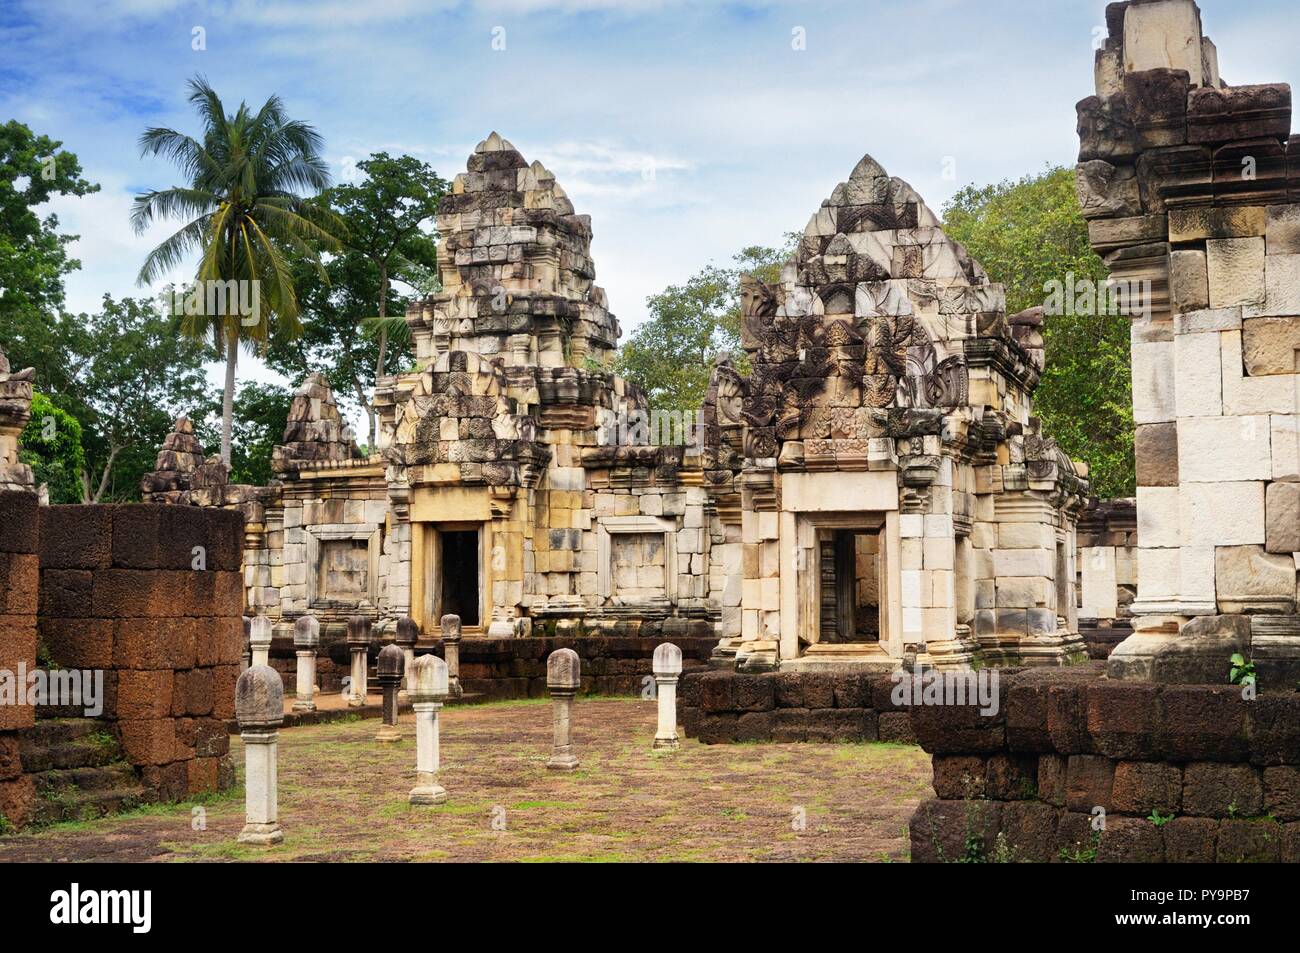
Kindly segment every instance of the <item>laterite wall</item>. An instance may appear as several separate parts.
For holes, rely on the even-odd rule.
[[[1237,686],[1183,686],[1107,681],[1088,668],[1076,671],[1030,670],[1002,679],[998,714],[984,717],[971,707],[914,707],[911,718],[920,745],[933,755],[935,798],[922,803],[910,822],[913,862],[998,858],[1055,862],[1179,862],[1300,861],[1300,694],[1291,686],[1247,701]],[[1093,829],[1098,810],[1104,813],[1104,830]]]
[[[30,672],[37,664],[104,671],[104,722],[110,725],[150,797],[168,801],[233,784],[225,722],[233,716],[234,687],[240,670],[243,592],[240,565],[244,518],[237,512],[194,507],[143,504],[38,507],[34,493],[0,493],[0,667],[16,674],[21,661]],[[32,780],[24,776],[15,733],[34,724],[36,708],[0,705],[0,810],[11,823],[23,824],[33,802]],[[43,716],[83,717],[82,710],[41,709]]]

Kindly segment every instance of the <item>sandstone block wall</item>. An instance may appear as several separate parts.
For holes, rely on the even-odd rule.
[[[1136,502],[1132,499],[1094,500],[1080,514],[1077,530],[1077,564],[1079,568],[1079,629],[1092,659],[1105,659],[1114,647],[1132,632],[1131,609],[1138,587],[1136,550],[1138,545]]]
[[[572,648],[581,659],[581,694],[637,695],[643,690],[645,677],[650,675],[654,649],[664,641],[670,641],[682,650],[684,670],[705,668],[716,641],[712,636],[660,637],[589,636],[583,637],[467,638],[460,642],[460,680],[465,693],[482,695],[482,700],[547,697],[546,680],[546,659],[558,648]],[[439,655],[443,654],[440,640],[433,648]]]
[[[239,512],[196,507],[144,504],[40,507],[39,513],[40,600],[39,635],[44,656],[61,667],[105,670],[104,719],[113,725],[127,759],[138,768],[147,791],[164,800],[227,786],[233,781],[225,723],[233,714],[234,691],[242,650],[243,577],[240,571],[243,519]]]
[[[40,574],[38,548],[38,500],[33,492],[0,492],[0,602],[0,669],[16,673],[23,665],[29,671],[35,668],[37,652],[37,611]],[[23,778],[19,748],[18,731],[34,724],[35,709],[4,704],[0,709],[0,814],[9,819],[21,817],[25,808],[32,800],[31,782]]]
[[[746,741],[796,742],[811,741],[881,741],[910,743],[914,741],[908,709],[891,701],[894,685],[888,676],[857,673],[790,672],[751,674],[716,671],[683,675],[679,685],[678,718],[684,734],[707,744]]]
[[[935,798],[921,804],[910,823],[913,862],[952,862],[973,857],[1050,862],[1179,862],[1300,861],[1300,692],[1265,694],[1246,702],[1236,686],[1163,685],[1103,680],[1095,667],[1061,671],[1030,670],[1001,679],[1000,712],[987,718],[971,707],[914,707],[911,718],[920,745],[933,755]],[[1105,815],[1104,830],[1093,830],[1099,808]]]

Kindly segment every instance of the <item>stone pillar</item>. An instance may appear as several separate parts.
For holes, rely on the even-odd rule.
[[[30,467],[22,462],[19,453],[19,439],[30,418],[30,407],[33,396],[34,369],[28,368],[13,374],[4,352],[0,349],[0,490],[36,491],[33,472]]]
[[[448,664],[436,656],[430,654],[419,657],[412,666],[410,693],[416,719],[417,782],[408,797],[411,804],[420,805],[440,804],[448,799],[447,791],[435,780],[440,766],[440,739],[439,714],[449,690]]]
[[[1138,586],[1132,633],[1107,658],[1108,678],[1173,683],[1224,683],[1234,652],[1254,661],[1261,688],[1293,687],[1300,676],[1300,612],[1297,608],[1300,496],[1298,459],[1300,299],[1294,157],[1289,155],[1291,89],[1284,84],[1226,85],[1218,75],[1216,47],[1203,35],[1199,11],[1193,0],[1168,1],[1111,5],[1108,36],[1096,55],[1096,93],[1077,104],[1080,147],[1076,183],[1092,246],[1107,264],[1124,313],[1130,315],[1138,535]]]
[[[237,681],[235,703],[236,715],[245,749],[246,771],[246,824],[237,838],[239,842],[270,846],[283,841],[283,834],[278,821],[278,788],[277,767],[278,729],[283,720],[283,685],[279,674],[268,666],[255,665],[243,673]]]
[[[462,624],[459,615],[453,614],[443,615],[441,622],[441,626],[445,658],[449,675],[449,698],[462,698],[463,691],[459,678],[459,646],[462,636]]]
[[[247,616],[242,616],[243,630],[243,649],[241,657],[241,673],[248,670],[251,665],[251,619]]]
[[[573,700],[580,686],[580,660],[574,649],[562,648],[551,653],[547,661],[547,685],[553,700],[553,751],[547,763],[547,769],[568,771],[577,769],[579,763],[572,750],[571,725]]]
[[[269,666],[269,653],[272,637],[272,626],[269,618],[260,613],[251,620],[249,642],[251,655],[250,662],[251,667]]]
[[[315,616],[305,615],[296,620],[294,628],[294,640],[297,662],[296,699],[292,707],[296,711],[314,711],[316,707],[314,701],[316,675],[316,656],[319,643],[319,624]]]
[[[680,746],[676,726],[676,686],[682,670],[682,654],[680,648],[668,642],[659,645],[653,653],[652,669],[656,683],[658,714],[657,730],[653,745],[653,750],[672,750]]]
[[[397,726],[398,712],[398,694],[405,667],[404,657],[402,649],[394,643],[389,643],[379,652],[377,662],[377,676],[382,692],[382,724],[376,736],[376,741],[391,742],[400,740],[401,735]]]
[[[368,616],[351,616],[347,623],[347,643],[349,648],[351,664],[350,675],[350,692],[348,702],[349,707],[360,707],[365,704],[368,688],[367,654],[370,640],[371,621]]]
[[[418,625],[411,617],[405,617],[397,620],[395,642],[402,650],[404,657],[404,669],[406,676],[403,689],[399,694],[399,698],[404,698],[413,690],[415,674],[414,670],[415,648],[418,636]]]

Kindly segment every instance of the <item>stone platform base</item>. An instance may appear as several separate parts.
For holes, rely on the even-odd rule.
[[[790,672],[747,674],[717,670],[684,675],[679,685],[678,718],[682,732],[707,744],[738,742],[801,742],[808,741],[849,742],[880,741],[910,743],[914,741],[907,708],[892,703],[893,683],[888,676],[859,673]]]
[[[1245,700],[1239,687],[1223,685],[1167,685],[1110,681],[1093,666],[1061,671],[1029,670],[1000,679],[998,712],[985,716],[972,707],[916,706],[911,719],[920,745],[933,755],[935,799],[923,803],[910,821],[912,861],[1174,862],[1300,861],[1300,693],[1290,689]]]

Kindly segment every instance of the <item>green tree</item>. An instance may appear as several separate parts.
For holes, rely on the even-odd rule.
[[[312,126],[288,117],[279,96],[271,96],[255,114],[243,101],[233,114],[227,114],[219,97],[203,77],[191,79],[189,102],[196,109],[203,127],[200,140],[168,128],[150,128],[140,137],[141,155],[166,157],[176,163],[190,184],[142,193],[135,200],[130,220],[138,234],[156,220],[176,218],[186,223],[148,255],[138,276],[142,285],[155,281],[196,253],[200,258],[195,282],[204,293],[229,281],[247,282],[257,296],[253,314],[241,314],[239,308],[202,306],[188,316],[183,329],[192,336],[211,334],[226,358],[222,411],[221,458],[230,463],[236,365],[240,343],[265,345],[273,319],[290,335],[298,328],[299,305],[286,250],[313,261],[316,248],[337,249],[340,224],[324,205],[307,200],[301,192],[316,193],[329,186],[328,171],[320,154],[322,139]]]
[[[13,120],[0,126],[0,346],[6,351],[15,367],[35,366],[41,386],[48,387],[67,370],[54,345],[49,318],[63,305],[63,276],[81,266],[77,260],[68,257],[66,246],[78,236],[58,233],[58,217],[50,213],[41,218],[35,209],[58,195],[84,196],[100,189],[84,179],[77,155],[61,149],[62,143],[33,133],[28,126]]]
[[[85,468],[85,458],[82,446],[82,427],[75,417],[53,403],[47,395],[38,391],[33,393],[30,420],[19,437],[20,459],[32,468],[38,484],[45,483],[48,487],[50,502],[57,504],[82,502],[82,475]]]
[[[212,355],[202,342],[180,334],[181,319],[164,311],[155,300],[126,298],[117,301],[105,294],[102,310],[94,315],[62,316],[59,323],[60,350],[74,366],[72,385],[55,396],[56,402],[77,417],[82,425],[86,464],[82,471],[82,502],[135,499],[141,474],[151,469],[158,449],[176,417],[201,407],[208,384],[202,366]]]
[[[695,410],[701,405],[707,389],[713,360],[728,353],[740,357],[740,315],[739,282],[741,274],[753,274],[771,283],[778,279],[781,266],[790,253],[790,247],[781,250],[752,245],[735,254],[732,267],[707,266],[680,285],[673,285],[647,299],[650,317],[636,328],[619,350],[615,363],[616,371],[644,389],[653,408],[669,410]]]
[[[303,317],[301,336],[273,335],[267,358],[269,365],[295,382],[313,370],[323,372],[340,400],[358,405],[367,413],[371,446],[376,442],[377,425],[372,396],[376,379],[407,362],[409,341],[404,316],[408,298],[395,286],[395,282],[426,294],[436,274],[436,237],[425,229],[448,185],[426,164],[410,156],[393,157],[378,152],[357,165],[367,175],[361,182],[333,187],[321,196],[345,225],[342,253],[325,258],[323,280],[309,260],[296,261],[293,269]]]
[[[1005,284],[1008,313],[1044,304],[1053,282],[1104,282],[1108,274],[1104,264],[1091,248],[1077,199],[1072,168],[1050,167],[1038,174],[982,187],[969,186],[956,194],[943,208],[946,234],[964,244],[993,280]],[[1104,497],[1132,495],[1135,484],[1128,317],[1097,310],[1092,314],[1047,315],[1044,320],[1046,366],[1034,398],[1035,413],[1042,418],[1045,430],[1072,457],[1089,463],[1094,493]]]

